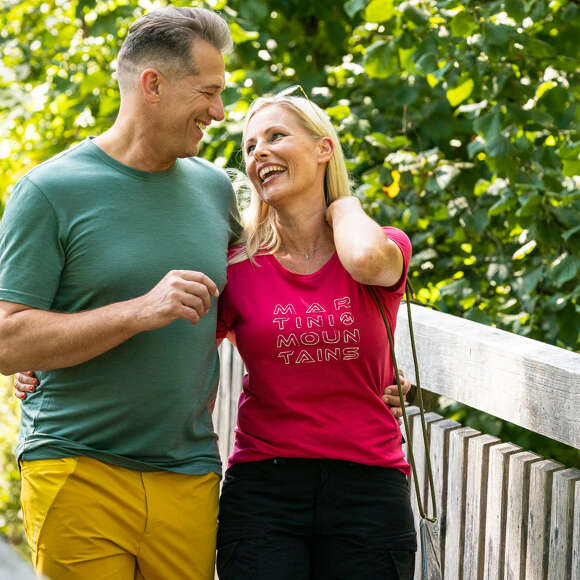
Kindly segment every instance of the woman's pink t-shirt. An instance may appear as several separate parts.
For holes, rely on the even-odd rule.
[[[376,304],[366,287],[356,282],[343,267],[336,253],[315,273],[306,275],[296,274],[286,269],[271,255],[257,257],[254,265],[248,260],[228,266],[228,283],[221,296],[218,320],[218,337],[224,337],[231,329],[235,334],[238,348],[247,369],[239,402],[234,449],[229,464],[279,457],[312,458],[328,458],[396,468],[408,475],[409,469],[401,448],[401,432],[393,414],[380,398],[385,386],[393,384],[393,368],[385,329]],[[376,287],[394,333],[399,304],[404,291],[407,270],[411,255],[411,245],[407,236],[397,228],[385,227],[384,231],[401,249],[404,259],[404,273],[398,283],[390,288]]]

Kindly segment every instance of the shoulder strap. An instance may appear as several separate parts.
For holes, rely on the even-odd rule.
[[[437,522],[437,508],[434,487],[432,469],[429,451],[430,445],[424,414],[424,408],[419,373],[411,314],[410,285],[407,281],[405,292],[409,328],[416,382],[418,401],[422,428],[429,487],[428,493],[431,497],[433,516],[427,516],[427,501],[423,503],[415,465],[412,442],[408,440],[408,458],[411,466],[420,517],[432,522]],[[392,333],[382,305],[373,287],[367,286],[377,305],[385,326],[389,342],[390,349],[399,396],[406,433],[410,434],[409,422],[407,417],[404,397],[401,386]]]

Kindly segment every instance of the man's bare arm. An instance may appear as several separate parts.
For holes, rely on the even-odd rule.
[[[90,360],[119,345],[138,333],[163,327],[178,319],[184,319],[196,324],[209,311],[211,296],[217,297],[218,291],[212,280],[202,273],[186,270],[170,271],[149,293],[134,299],[116,303],[92,310],[75,313],[58,313],[41,310],[0,300],[0,373],[8,375],[23,369],[45,370],[73,366]]]

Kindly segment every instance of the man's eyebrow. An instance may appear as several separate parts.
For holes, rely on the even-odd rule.
[[[211,84],[209,85],[204,85],[203,88],[204,89],[218,90],[222,91],[225,89],[225,85],[223,84]]]

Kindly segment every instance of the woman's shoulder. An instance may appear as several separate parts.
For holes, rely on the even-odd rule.
[[[402,230],[398,228],[391,226],[381,226],[386,235],[400,247],[410,250],[412,249],[412,245],[410,240],[406,233]]]

